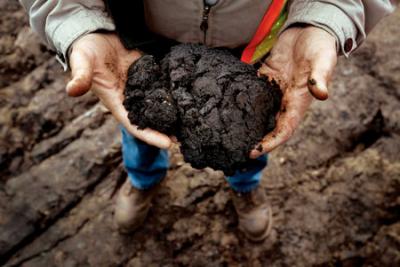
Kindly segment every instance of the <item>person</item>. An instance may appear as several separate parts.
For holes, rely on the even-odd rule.
[[[238,172],[227,180],[233,190],[233,202],[239,218],[239,227],[250,240],[261,241],[267,236],[272,224],[270,207],[266,203],[265,191],[258,186],[261,178],[261,172],[267,163],[266,154],[288,140],[293,134],[311,103],[313,99],[324,100],[328,98],[328,85],[335,67],[338,55],[349,56],[363,41],[378,21],[393,10],[393,6],[389,0],[323,0],[317,1],[291,0],[286,3],[287,17],[274,45],[259,72],[275,79],[283,90],[282,106],[277,118],[276,128],[261,141],[261,149],[251,151],[250,156],[258,160],[244,172]],[[170,137],[150,129],[141,130],[129,122],[126,110],[122,107],[123,91],[128,66],[140,57],[140,51],[126,49],[115,32],[115,25],[102,0],[60,0],[56,1],[36,0],[20,0],[29,15],[30,25],[56,53],[59,60],[65,68],[71,70],[72,76],[66,87],[67,95],[76,97],[92,90],[122,125],[122,141],[123,161],[129,177],[121,189],[116,201],[115,217],[121,232],[132,232],[142,224],[149,209],[151,200],[168,168],[168,155],[166,149],[170,147],[172,142]],[[202,43],[211,47],[237,48],[249,43],[272,0],[145,0],[143,11],[147,26],[153,32],[182,43]],[[201,25],[205,18],[207,22],[206,29]],[[130,25],[134,33],[136,25]]]

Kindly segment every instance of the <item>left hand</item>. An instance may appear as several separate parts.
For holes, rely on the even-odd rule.
[[[324,100],[328,99],[328,91],[327,87],[337,62],[336,40],[331,34],[319,28],[312,26],[306,27],[295,27],[285,30],[280,36],[273,48],[270,55],[259,70],[259,74],[264,75],[278,82],[283,93],[281,108],[277,116],[277,121],[275,129],[270,133],[264,137],[260,144],[255,147],[262,145],[262,151],[255,149],[251,151],[250,158],[256,158],[265,153],[269,152],[285,142],[292,136],[310,105],[313,99]]]

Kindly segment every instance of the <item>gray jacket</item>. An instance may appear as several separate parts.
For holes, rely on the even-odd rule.
[[[149,0],[145,0],[145,14],[146,22],[152,31],[181,42],[205,43],[210,46],[238,47],[249,42],[257,28],[271,0]],[[289,16],[282,30],[296,23],[305,23],[319,27],[329,32],[336,37],[338,51],[347,56],[362,43],[369,31],[375,26],[378,21],[394,9],[390,0],[289,0]],[[82,35],[99,30],[114,30],[115,26],[107,13],[102,0],[19,0],[28,12],[31,26],[51,48],[57,51],[58,57],[64,65],[68,49],[73,42]],[[215,4],[210,10],[208,21],[208,27],[206,39],[200,27],[205,1]],[[135,25],[131,25],[133,31]]]

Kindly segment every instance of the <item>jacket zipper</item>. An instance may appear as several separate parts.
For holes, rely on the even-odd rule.
[[[204,2],[203,13],[202,17],[202,21],[200,25],[200,29],[202,30],[204,34],[204,38],[203,43],[206,44],[206,39],[208,27],[208,23],[209,15],[211,9],[211,5],[208,5],[208,4]]]

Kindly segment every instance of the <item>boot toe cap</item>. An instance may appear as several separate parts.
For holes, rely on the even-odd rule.
[[[244,218],[239,218],[239,229],[245,234],[247,238],[254,242],[259,242],[264,240],[269,234],[271,230],[272,226],[272,214],[270,209],[266,209],[262,214],[258,213],[256,214],[250,214]]]

